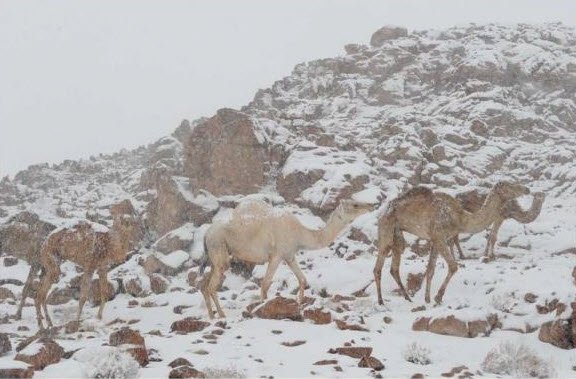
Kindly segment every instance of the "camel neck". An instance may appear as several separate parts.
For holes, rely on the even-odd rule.
[[[497,216],[499,216],[499,212],[502,205],[499,196],[491,192],[487,197],[479,211],[473,213],[465,212],[464,221],[463,223],[462,232],[472,233],[476,233],[484,230],[494,222]]]
[[[301,246],[302,249],[312,250],[327,247],[337,236],[347,224],[339,214],[338,209],[332,213],[323,229],[317,230],[312,230],[304,227],[304,231]]]

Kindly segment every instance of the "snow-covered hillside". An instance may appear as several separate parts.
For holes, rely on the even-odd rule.
[[[108,354],[117,359],[120,371],[135,372],[131,359],[101,345],[113,342],[110,335],[126,325],[143,335],[149,362],[138,371],[142,377],[167,377],[172,368],[167,365],[178,357],[187,359],[195,369],[212,376],[337,377],[363,376],[408,377],[417,373],[434,377],[453,371],[451,376],[495,376],[483,362],[490,350],[507,340],[533,349],[544,361],[535,363],[539,370],[510,369],[509,376],[576,376],[574,351],[543,342],[541,325],[554,320],[552,326],[574,330],[565,342],[555,333],[556,344],[576,345],[576,324],[571,303],[576,301],[572,275],[576,251],[576,30],[560,24],[502,26],[490,24],[411,32],[399,27],[385,27],[373,34],[369,45],[345,45],[345,55],[299,64],[290,75],[257,93],[253,101],[239,111],[224,109],[210,118],[184,122],[169,136],[140,149],[54,165],[38,164],[0,182],[0,224],[14,224],[14,216],[28,210],[56,228],[83,217],[112,227],[111,205],[129,198],[148,232],[139,249],[108,274],[113,290],[101,321],[95,319],[97,308],[87,307],[79,331],[71,327],[54,330],[51,337],[67,352],[61,360],[35,373],[35,377],[74,377],[93,374],[104,365],[90,355]],[[341,199],[350,197],[379,204],[378,209],[357,219],[329,248],[300,253],[297,259],[310,285],[305,294],[311,298],[297,321],[261,319],[245,309],[260,298],[259,282],[267,267],[257,266],[248,278],[228,272],[219,296],[227,314],[226,325],[208,319],[199,285],[198,265],[203,253],[203,236],[211,221],[226,219],[238,202],[258,198],[291,211],[309,228],[321,228]],[[412,304],[399,295],[386,265],[383,280],[385,305],[377,304],[372,272],[375,261],[376,220],[391,199],[416,184],[455,195],[473,189],[486,192],[499,180],[514,180],[547,195],[540,216],[529,225],[507,220],[499,231],[496,262],[481,262],[488,232],[459,236],[467,259],[462,260],[441,305],[426,304],[420,285],[428,259],[415,244],[404,251],[400,274],[415,296]],[[28,367],[16,358],[16,346],[37,331],[34,306],[25,306],[22,320],[13,320],[29,267],[21,251],[11,251],[0,235],[0,331],[13,347],[4,353],[0,337],[0,370]],[[79,273],[71,263],[62,264],[63,275],[48,299],[56,325],[66,325],[76,317]],[[358,366],[360,359],[327,351],[348,345],[372,348],[371,356],[385,364],[381,372]],[[269,293],[294,299],[298,283],[288,267],[280,266]],[[188,316],[211,323],[186,334],[172,323]],[[415,355],[413,341],[423,347],[419,356],[429,355],[430,364],[415,364],[406,357]],[[432,288],[435,293],[447,272],[444,261],[439,260]],[[39,353],[42,343],[34,342],[25,349],[30,356]],[[314,323],[313,309],[329,320],[324,324]],[[531,195],[518,199],[524,208],[530,207]],[[324,365],[313,364],[323,360],[338,360]]]

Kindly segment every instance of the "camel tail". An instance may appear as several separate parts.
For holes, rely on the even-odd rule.
[[[199,273],[202,274],[203,274],[205,270],[209,263],[208,250],[206,242],[206,238],[205,235],[203,239],[204,253],[201,259],[199,267]]]

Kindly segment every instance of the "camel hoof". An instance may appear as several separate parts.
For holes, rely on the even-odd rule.
[[[428,303],[430,303],[430,299],[429,296],[426,296],[425,298],[425,302]]]

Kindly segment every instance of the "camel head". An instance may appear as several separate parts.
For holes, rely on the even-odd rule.
[[[126,200],[111,207],[111,212],[113,219],[113,224],[112,228],[114,232],[120,247],[116,253],[118,255],[117,260],[122,261],[128,252],[136,247],[144,237],[145,233],[145,229],[140,219],[129,201]]]
[[[334,212],[340,219],[346,223],[351,223],[355,219],[361,215],[372,211],[375,209],[375,205],[373,204],[366,203],[353,200],[342,200]]]
[[[514,199],[523,195],[526,195],[530,193],[530,190],[526,186],[519,184],[505,181],[501,181],[496,184],[493,189],[493,192],[499,196],[503,201],[506,201]]]

